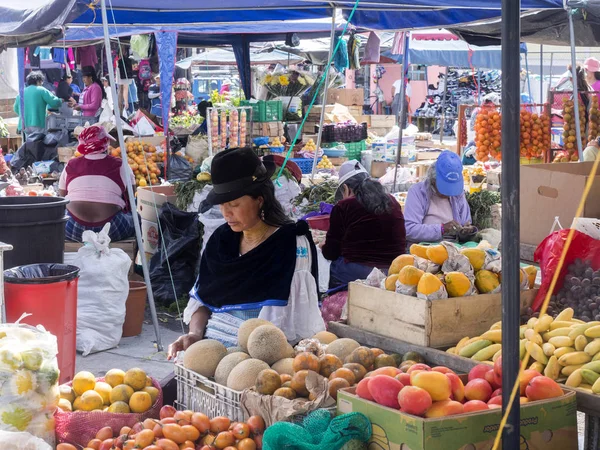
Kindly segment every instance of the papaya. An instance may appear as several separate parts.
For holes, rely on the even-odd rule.
[[[500,285],[500,281],[498,275],[492,272],[485,270],[481,270],[475,274],[475,284],[477,288],[480,293],[489,293],[494,291]]]
[[[448,252],[445,246],[440,244],[438,245],[433,245],[428,247],[426,251],[427,259],[438,265],[442,265],[448,258]]]
[[[426,246],[418,244],[412,244],[409,250],[411,255],[417,256],[421,258],[428,259],[427,254],[427,250],[429,246]]]
[[[416,286],[419,282],[424,273],[423,271],[413,266],[406,266],[401,269],[398,275],[398,281],[403,284],[409,286]]]
[[[443,285],[439,278],[432,274],[428,273],[424,273],[422,277],[421,277],[417,286],[417,292],[422,294],[428,296],[438,291]]]
[[[385,286],[386,290],[395,292],[396,290],[396,281],[398,280],[398,276],[397,274],[393,274],[393,275],[388,276],[385,281]]]
[[[537,268],[533,266],[530,265],[523,268],[528,277],[528,280],[529,288],[532,289],[535,287],[535,282],[537,274]]]
[[[461,297],[466,295],[469,291],[471,287],[471,282],[464,273],[460,272],[450,272],[445,275],[445,280],[447,292],[450,297]]]
[[[482,269],[485,262],[486,256],[485,251],[477,248],[465,248],[460,251],[460,253],[468,258],[474,270],[478,271]]]
[[[395,258],[389,268],[388,275],[398,274],[402,268],[406,266],[410,266],[414,265],[414,256],[409,254],[404,254]]]

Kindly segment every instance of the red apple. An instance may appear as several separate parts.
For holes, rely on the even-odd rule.
[[[470,381],[469,381],[465,387],[465,397],[469,400],[478,400],[486,402],[490,399],[492,392],[492,388],[490,384],[485,380],[481,379],[475,379]]]

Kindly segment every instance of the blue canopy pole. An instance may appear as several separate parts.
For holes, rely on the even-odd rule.
[[[158,352],[163,350],[151,282],[149,274],[148,263],[144,254],[142,254],[141,261],[151,314],[154,326],[156,339],[157,348]],[[135,196],[133,190],[134,179],[128,179],[126,185],[129,202],[131,206],[137,244],[139,249],[143,249],[142,236],[139,217],[137,213]],[[106,8],[106,0],[101,0],[101,8],[102,22],[104,33],[104,39],[107,62],[112,61],[110,41]],[[113,109],[118,109],[117,95],[115,73],[110,64],[108,71],[112,96],[115,101],[113,105]],[[120,115],[118,112],[114,114],[120,148],[126,149],[125,145],[122,125]],[[130,172],[127,159],[124,151],[122,159],[122,167],[126,178]]]
[[[571,71],[573,90],[574,111],[576,138],[579,161],[583,163],[583,151],[581,131],[581,121],[579,109],[579,98],[577,78],[576,51],[575,34],[574,30],[573,17],[574,10],[570,7],[567,6],[567,12],[569,20],[570,43],[571,63]]]
[[[252,94],[251,87],[250,53],[249,40],[244,36],[242,36],[241,41],[233,45],[233,51],[235,56],[239,74],[242,87],[246,99],[250,99]]]
[[[24,84],[25,78],[24,74],[25,66],[24,68],[25,54],[25,50],[22,46],[17,49],[18,78],[19,88],[19,114],[21,122],[21,131],[24,135],[25,124],[24,119]]]
[[[168,173],[168,164],[170,153],[170,148],[168,135],[169,117],[173,84],[173,78],[175,70],[176,55],[177,49],[177,32],[167,32],[162,31],[154,33],[156,40],[159,59],[159,69],[161,77],[161,91],[162,117],[164,133],[166,138],[167,166]]]

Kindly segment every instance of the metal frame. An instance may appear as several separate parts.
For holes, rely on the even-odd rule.
[[[0,323],[6,323],[6,308],[4,296],[4,264],[3,255],[5,251],[9,251],[13,250],[13,246],[0,241]]]

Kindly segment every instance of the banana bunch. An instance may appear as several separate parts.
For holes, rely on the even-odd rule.
[[[569,387],[582,389],[595,394],[600,394],[600,321],[584,322],[573,318],[573,308],[566,308],[556,318],[546,315],[539,318],[531,318],[526,325],[520,326],[520,359],[524,358],[527,350],[531,356],[529,369],[533,369],[558,382],[562,382]],[[501,322],[496,322],[488,331],[477,337],[471,338],[465,337],[454,347],[447,350],[448,353],[472,359],[483,363],[492,365],[501,354],[501,343],[502,337]]]

